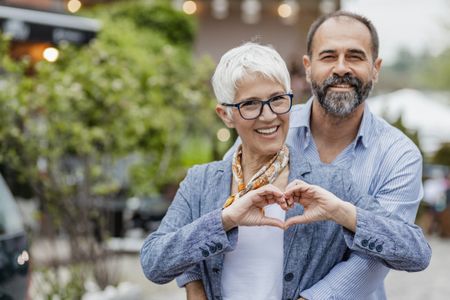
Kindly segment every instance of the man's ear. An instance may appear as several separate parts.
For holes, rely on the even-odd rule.
[[[377,58],[374,63],[373,73],[372,75],[372,79],[374,83],[378,81],[379,71],[380,73],[382,63],[382,59],[381,58]]]
[[[234,128],[234,122],[231,115],[229,114],[227,108],[219,104],[217,104],[215,110],[217,114],[228,128]]]
[[[303,64],[305,71],[306,79],[308,83],[311,83],[311,77],[310,79],[311,73],[311,64],[310,57],[308,55],[304,55],[303,58]]]

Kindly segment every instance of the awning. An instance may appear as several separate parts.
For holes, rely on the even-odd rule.
[[[101,24],[98,20],[77,16],[59,13],[42,11],[6,6],[0,6],[0,29],[4,34],[8,34],[12,36],[13,40],[18,41],[33,41],[48,42],[57,44],[64,40],[75,44],[84,44],[89,42],[101,28]]]

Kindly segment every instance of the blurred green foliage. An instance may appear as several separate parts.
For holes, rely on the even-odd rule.
[[[43,227],[50,237],[62,231],[69,237],[70,262],[89,261],[97,257],[108,257],[102,245],[106,234],[105,229],[109,221],[107,206],[98,206],[97,200],[124,200],[130,196],[146,196],[163,193],[166,186],[174,187],[184,176],[187,168],[196,163],[201,163],[220,158],[226,148],[216,140],[216,132],[222,125],[214,111],[215,101],[209,86],[214,63],[208,58],[194,59],[191,47],[195,36],[195,19],[172,9],[169,1],[154,1],[150,2],[125,1],[106,7],[98,7],[84,13],[102,21],[102,28],[95,40],[81,48],[66,44],[59,44],[60,56],[55,63],[42,61],[33,66],[29,60],[14,61],[8,55],[8,38],[0,34],[0,166],[8,182],[19,180],[22,185],[15,185],[14,194],[24,196],[23,186],[30,187],[26,195],[39,199]],[[77,283],[85,281],[83,273],[75,270],[71,276],[77,280],[75,284],[61,287],[73,296],[61,291],[60,286],[54,286],[52,291],[66,299],[78,299],[84,288]],[[97,284],[103,281],[97,275]]]
[[[422,78],[429,88],[440,90],[445,90],[450,91],[450,48],[448,48],[439,55],[435,57],[430,58],[429,62],[427,66],[422,74]]]
[[[450,142],[449,142],[441,145],[440,149],[435,153],[433,159],[432,158],[432,163],[440,165],[445,165],[450,167]]]
[[[80,49],[66,44],[59,45],[60,57],[56,63],[40,62],[35,66],[35,76],[26,76],[27,61],[13,62],[7,56],[6,40],[2,40],[3,74],[0,98],[0,112],[3,116],[0,121],[0,161],[17,172],[21,179],[39,185],[52,178],[61,188],[67,176],[79,178],[84,176],[90,178],[91,187],[89,191],[113,192],[121,187],[121,183],[109,172],[117,160],[132,155],[136,158],[133,164],[118,172],[127,173],[130,166],[131,178],[125,180],[132,194],[149,194],[157,192],[167,184],[175,182],[182,178],[188,165],[212,160],[216,145],[215,132],[221,126],[213,111],[215,103],[208,84],[214,64],[208,59],[194,60],[190,47],[193,41],[195,25],[194,20],[184,14],[173,10],[167,1],[158,1],[153,5],[137,2],[120,3],[107,9],[99,7],[88,13],[101,19],[103,26],[96,40]],[[64,174],[64,161],[70,158],[83,166],[73,166],[68,174]],[[62,189],[70,195],[75,190],[67,185]],[[201,151],[192,154],[194,140]],[[42,170],[37,167],[40,160]]]
[[[407,49],[400,49],[397,55],[396,61],[392,65],[384,66],[382,72],[379,83],[376,88],[383,91],[395,90],[405,88],[412,88],[426,90],[431,90],[450,91],[450,47],[438,55],[433,55],[426,51],[418,55],[412,53]]]

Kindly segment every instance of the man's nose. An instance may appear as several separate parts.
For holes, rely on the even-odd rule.
[[[333,73],[341,77],[342,77],[347,74],[351,74],[351,70],[348,63],[345,59],[345,57],[339,57],[339,59],[337,60],[333,70]]]

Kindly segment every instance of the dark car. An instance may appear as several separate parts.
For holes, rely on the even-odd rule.
[[[27,299],[28,290],[30,278],[30,266],[29,247],[26,234],[22,220],[22,218],[15,200],[2,176],[0,174],[0,300],[20,300]]]

